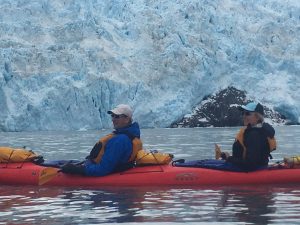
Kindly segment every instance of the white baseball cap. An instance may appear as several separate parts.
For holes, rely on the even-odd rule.
[[[132,108],[128,105],[124,104],[120,104],[118,105],[113,109],[106,112],[109,114],[122,115],[126,115],[128,117],[132,118],[133,112]]]

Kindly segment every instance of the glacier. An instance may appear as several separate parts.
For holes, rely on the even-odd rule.
[[[143,128],[152,127],[168,127],[174,121],[191,112],[193,107],[201,101],[203,97],[230,86],[246,91],[250,97],[276,110],[295,123],[300,123],[300,0],[191,0],[187,1],[171,0],[0,0],[0,101],[1,105],[0,118],[0,131],[67,130],[111,128],[110,116],[105,112],[120,103],[130,104],[135,110],[134,118]]]

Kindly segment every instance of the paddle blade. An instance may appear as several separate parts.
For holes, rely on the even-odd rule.
[[[222,155],[221,148],[218,146],[220,145],[215,144],[215,159],[217,159],[217,160],[221,158],[221,153]]]
[[[58,173],[60,170],[56,168],[48,167],[45,168],[40,171],[38,183],[38,185],[42,185],[48,182],[54,178]]]

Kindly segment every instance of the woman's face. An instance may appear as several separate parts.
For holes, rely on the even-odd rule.
[[[244,126],[247,126],[249,123],[251,126],[255,126],[258,123],[259,119],[255,112],[244,111],[243,114],[243,120]]]

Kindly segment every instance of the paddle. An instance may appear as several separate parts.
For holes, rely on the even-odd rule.
[[[38,185],[42,185],[48,182],[54,178],[59,172],[61,172],[63,171],[59,168],[51,167],[47,167],[43,169],[42,169],[39,174]],[[80,161],[72,165],[76,166],[81,165],[86,161]],[[64,164],[66,165],[69,163]]]
[[[231,155],[227,152],[222,152],[220,146],[217,144],[215,144],[215,159],[217,159],[217,160],[221,158],[223,160],[225,160]]]
[[[57,168],[49,167],[45,167],[47,168],[42,169],[39,174],[38,183],[38,185],[42,185],[48,182],[54,178],[61,170]]]
[[[221,158],[221,153],[222,155],[221,149],[218,144],[215,143],[215,159],[217,159],[217,160]]]

